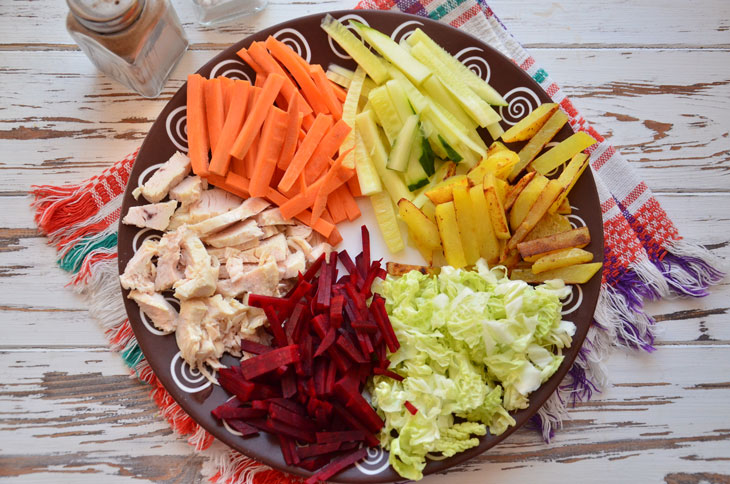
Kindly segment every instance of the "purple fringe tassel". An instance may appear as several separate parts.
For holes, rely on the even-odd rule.
[[[697,297],[703,297],[709,294],[709,287],[719,282],[724,278],[725,274],[721,271],[711,266],[705,261],[699,258],[690,256],[677,256],[668,251],[662,260],[653,260],[654,265],[662,272],[673,291],[678,295]],[[671,271],[673,267],[678,267],[696,281],[696,285],[692,286],[685,285],[674,276]]]

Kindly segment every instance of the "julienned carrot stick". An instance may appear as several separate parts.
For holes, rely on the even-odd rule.
[[[334,117],[334,118],[338,120],[342,118],[342,102],[338,100],[336,95],[332,87],[332,83],[327,77],[321,65],[311,65],[310,71],[313,79],[316,85],[322,94],[327,107]]]
[[[288,103],[287,115],[288,119],[285,136],[277,163],[278,168],[285,170],[291,161],[297,146],[299,129],[300,129],[302,116],[298,108],[298,99],[296,95],[292,95]]]
[[[325,237],[329,237],[332,232],[335,228],[333,224],[322,219],[313,224],[311,222],[311,213],[308,209],[294,216],[297,219],[310,226],[316,231]],[[280,207],[288,201],[286,197],[273,188],[269,188],[266,197],[268,200]]]
[[[329,130],[312,155],[304,170],[306,183],[310,184],[316,180],[324,172],[328,165],[328,160],[332,158],[339,148],[345,138],[351,130],[350,126],[342,120],[338,120]]]
[[[207,122],[205,109],[204,86],[205,79],[201,76],[197,74],[188,75],[187,92],[187,125],[188,147],[188,156],[190,157],[192,169],[195,174],[201,176],[207,176],[209,169],[209,138],[207,130]]]
[[[204,85],[205,94],[206,114],[210,146],[211,151],[214,151],[221,133],[225,119],[224,106],[224,98],[220,78],[207,80]]]
[[[227,173],[230,162],[230,150],[244,122],[244,118],[249,95],[249,83],[242,81],[235,81],[231,96],[231,103],[228,115],[226,119],[219,139],[211,161],[210,172],[215,175],[223,176]]]
[[[262,88],[265,82],[267,75],[265,74],[258,74],[255,79],[254,86],[261,88]]]
[[[344,103],[346,98],[347,92],[340,86],[331,81],[329,81],[330,85],[334,92],[338,100],[342,103]]]
[[[312,114],[307,114],[309,115],[305,115],[302,121],[302,127],[303,127],[305,131],[309,131],[311,128],[314,122],[315,118]]]
[[[225,185],[223,188],[238,196],[242,198],[250,198],[249,187],[250,182],[249,182],[248,178],[239,175],[233,172],[229,172],[225,179]]]
[[[335,224],[339,223],[347,219],[347,215],[340,194],[345,188],[341,186],[330,194],[327,201],[327,208],[330,213]]]
[[[247,48],[241,48],[236,54],[247,64],[258,74],[262,74],[265,73],[264,69],[253,59],[246,49]]]
[[[255,138],[244,158],[244,162],[246,169],[247,176],[249,176],[253,173],[258,149],[258,142],[260,135],[260,131],[257,131]],[[259,95],[261,88],[256,87],[252,87],[249,92],[249,97],[246,118],[250,115],[255,105]]]
[[[328,196],[341,186],[343,186],[355,171],[351,171],[345,175],[343,168],[343,162],[349,151],[340,155],[334,162],[330,168],[321,179],[322,181],[312,206],[312,219],[316,221],[321,216],[325,209],[327,204]],[[344,175],[340,176],[341,172]]]
[[[344,203],[346,213],[349,221],[353,221],[361,216],[361,212],[357,203],[353,195],[348,188],[342,192],[342,199]],[[341,188],[347,188],[344,184]]]
[[[359,182],[359,181],[356,175],[351,178],[347,181],[348,188],[351,194],[355,197],[361,197],[362,195]]]
[[[261,133],[260,146],[253,173],[251,176],[249,191],[253,197],[262,197],[266,195],[277,164],[280,150],[285,136],[287,120],[288,120],[287,113],[272,105]]]
[[[266,41],[265,45],[273,56],[286,67],[299,85],[305,97],[314,111],[318,113],[328,113],[329,111],[323,97],[319,92],[309,72],[300,62],[296,57],[300,57],[289,47],[271,36],[269,36]]]
[[[253,42],[247,52],[266,74],[275,73],[285,76],[285,81],[281,90],[286,99],[290,99],[291,95],[296,93],[299,100],[299,109],[305,115],[312,113],[312,109],[294,83],[279,64],[266,49],[261,42]]]
[[[224,107],[224,120],[228,113],[230,105],[230,101],[232,96],[232,92],[235,80],[230,78],[222,76],[218,78],[221,82],[221,87],[223,95]]]
[[[334,247],[344,240],[338,229],[335,227],[328,238],[327,239],[328,244]]]
[[[255,137],[256,133],[260,128],[263,123],[268,111],[279,92],[284,81],[284,77],[278,74],[272,73],[268,77],[249,116],[247,117],[243,126],[231,149],[230,154],[238,158],[243,158],[250,147]],[[224,174],[227,169],[227,164],[211,165],[211,171],[218,174]]]
[[[319,114],[303,140],[286,170],[285,174],[279,185],[279,189],[283,191],[288,191],[303,171],[308,161],[315,151],[332,124],[332,117],[328,115]]]

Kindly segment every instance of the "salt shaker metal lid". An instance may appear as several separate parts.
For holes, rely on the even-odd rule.
[[[145,5],[145,0],[66,0],[72,14],[82,25],[92,31],[103,34],[110,34],[118,32],[130,26],[140,17]]]

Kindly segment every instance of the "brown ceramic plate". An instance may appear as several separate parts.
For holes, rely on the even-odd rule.
[[[150,365],[164,386],[189,415],[213,435],[236,450],[276,468],[300,475],[310,475],[304,470],[286,466],[275,438],[265,435],[243,439],[211,416],[210,411],[229,397],[220,387],[210,385],[202,375],[194,372],[181,360],[174,335],[163,335],[147,322],[137,305],[126,297],[127,291],[123,292],[127,313],[137,339]],[[509,102],[509,106],[501,110],[505,129],[542,103],[551,101],[539,85],[510,60],[472,36],[441,23],[415,16],[390,12],[352,10],[332,12],[333,16],[341,20],[356,19],[392,36],[396,41],[418,26],[491,83]],[[216,56],[198,71],[205,77],[223,76],[254,79],[254,72],[235,55],[236,51],[271,35],[287,43],[309,61],[327,66],[333,62],[353,69],[354,63],[339,48],[334,46],[319,26],[324,13],[294,20],[266,29],[235,44]],[[576,323],[578,329],[572,346],[566,353],[564,362],[555,375],[530,396],[530,407],[514,414],[517,425],[499,436],[485,435],[479,446],[447,459],[429,461],[424,474],[441,471],[480,454],[506,438],[532,416],[556,388],[572,364],[587,333],[597,301],[601,277],[599,273],[588,284],[573,287],[572,299],[565,304],[565,317]],[[125,195],[122,214],[130,207],[142,203],[132,199],[131,192],[151,175],[157,165],[165,161],[177,150],[186,151],[185,118],[186,86],[182,86],[165,107],[145,139],[134,166]],[[570,220],[577,226],[586,224],[594,239],[587,249],[593,252],[596,261],[603,260],[602,220],[598,198],[592,174],[588,169],[573,190],[570,199],[574,209]],[[387,452],[373,449],[366,459],[335,477],[338,482],[390,482],[402,479],[389,467]],[[119,224],[119,269],[121,273],[134,252],[147,237],[160,237],[159,233]],[[340,247],[356,252],[360,251],[359,228],[361,223],[376,226],[368,204],[362,203],[363,218],[341,229],[345,240]],[[373,257],[391,258],[377,230],[372,228]],[[397,259],[401,262],[422,263],[417,253],[411,249]],[[573,133],[567,124],[555,139],[561,141]],[[236,358],[225,356],[222,363],[229,365],[236,364]],[[484,133],[485,141],[491,142],[490,136]]]

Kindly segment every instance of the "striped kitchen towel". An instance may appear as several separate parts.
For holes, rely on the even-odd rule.
[[[569,116],[572,129],[587,132],[600,142],[589,149],[602,210],[605,244],[603,284],[592,327],[575,363],[559,389],[541,409],[534,421],[547,441],[565,417],[569,404],[588,399],[606,383],[601,362],[613,346],[623,346],[652,352],[654,339],[654,320],[643,311],[643,302],[672,295],[704,296],[709,286],[723,278],[719,260],[701,246],[684,240],[645,183],[639,179],[627,161],[590,126],[550,76],[509,32],[483,0],[364,0],[356,8],[397,10],[438,20],[464,30],[502,52],[528,73]],[[151,395],[172,427],[208,458],[204,469],[214,482],[235,484],[247,482],[263,483],[296,482],[297,478],[283,474],[227,448],[198,426],[173,400],[149,368],[129,326],[119,292],[116,245],[121,201],[136,153],[117,163],[98,176],[74,186],[42,186],[34,188],[36,219],[39,226],[58,250],[60,267],[74,274],[70,284],[88,298],[91,314],[103,324],[113,349],[119,351],[136,376],[150,384]]]

